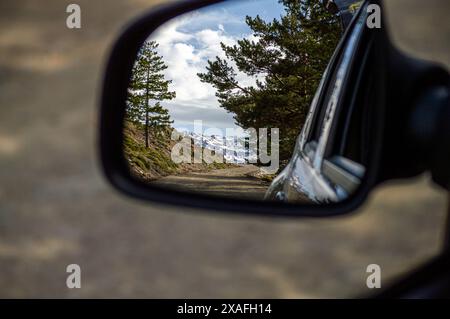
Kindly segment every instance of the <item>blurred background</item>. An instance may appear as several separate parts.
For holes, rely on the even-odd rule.
[[[157,4],[152,0],[102,1],[21,0],[0,1],[0,297],[56,297],[227,298],[267,298],[342,297],[366,295],[372,292],[366,286],[366,266],[375,262],[381,266],[383,287],[440,252],[447,206],[447,194],[432,185],[427,176],[401,182],[389,182],[379,187],[359,210],[348,216],[320,220],[306,219],[271,219],[219,214],[147,204],[126,198],[110,188],[101,174],[97,155],[97,118],[99,95],[105,61],[112,43],[128,20]],[[450,65],[450,26],[448,19],[450,4],[447,0],[388,0],[385,7],[391,34],[396,44],[411,54]],[[66,7],[70,2],[81,5],[82,29],[72,31],[66,27]],[[78,263],[82,271],[82,289],[66,288],[66,265]]]

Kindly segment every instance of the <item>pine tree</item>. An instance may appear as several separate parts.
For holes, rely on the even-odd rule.
[[[152,109],[149,118],[149,122],[151,127],[155,127],[157,129],[169,127],[173,122],[170,118],[170,117],[169,113],[167,109],[163,108],[159,102],[158,101]]]
[[[143,125],[145,134],[146,148],[149,144],[149,129],[153,128],[156,130],[167,127],[172,123],[168,110],[161,106],[160,101],[173,99],[177,95],[169,90],[170,80],[165,80],[164,76],[161,72],[168,68],[164,63],[162,57],[158,55],[156,50],[158,45],[155,41],[150,42],[145,42],[139,52],[138,57],[132,69],[132,76],[129,87],[127,103],[127,119],[140,126]]]
[[[213,61],[208,61],[206,72],[198,74],[202,82],[209,83],[214,86],[221,107],[234,114],[235,123],[244,128],[280,128],[280,159],[290,159],[296,138],[306,118],[306,115],[318,84],[332,54],[341,36],[341,28],[337,17],[326,11],[320,0],[279,0],[285,6],[285,13],[280,19],[267,22],[258,16],[254,17],[246,16],[246,23],[258,40],[241,39],[233,46],[221,45],[227,59],[217,58]],[[237,71],[231,66],[229,61],[233,61],[238,70],[257,79],[256,86],[245,87],[237,81]]]

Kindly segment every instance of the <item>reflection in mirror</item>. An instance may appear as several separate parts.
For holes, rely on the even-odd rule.
[[[323,1],[297,0],[261,0],[257,1],[227,1],[179,16],[163,25],[143,44],[134,65],[128,91],[126,115],[124,122],[124,152],[132,175],[154,186],[182,191],[243,199],[289,201],[316,203],[336,201],[346,197],[355,187],[364,168],[351,160],[339,157],[325,161],[324,169],[316,170],[311,160],[315,155],[314,141],[296,147],[296,141],[309,138],[310,131],[320,128],[321,122],[312,119],[323,110],[319,106],[314,111],[310,106],[325,70],[341,37],[343,26],[338,13],[326,10]],[[351,184],[353,173],[357,176]],[[312,124],[306,125],[307,117]],[[334,166],[345,168],[339,171]]]

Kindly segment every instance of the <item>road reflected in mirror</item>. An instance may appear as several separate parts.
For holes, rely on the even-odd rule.
[[[335,51],[347,26],[339,13],[324,6],[322,1],[291,1],[262,0],[258,1],[228,1],[182,15],[164,24],[143,43],[133,68],[129,86],[124,125],[124,154],[133,176],[156,187],[229,198],[288,202],[319,203],[337,202],[348,197],[357,188],[364,173],[364,162],[360,156],[363,138],[349,138],[350,134],[361,136],[364,111],[353,108],[351,112],[344,109],[331,116],[329,98],[339,75],[336,70],[347,72],[348,67]],[[330,125],[344,134],[329,133],[325,128]],[[329,145],[340,148],[333,153],[323,152]],[[354,49],[350,41],[341,54]]]

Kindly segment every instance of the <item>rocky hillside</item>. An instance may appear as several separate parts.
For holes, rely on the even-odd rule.
[[[175,175],[195,171],[206,171],[214,169],[227,168],[233,166],[233,164],[219,163],[208,164],[204,163],[193,164],[187,163],[176,164],[171,159],[171,150],[176,142],[170,139],[172,129],[169,128],[163,132],[155,133],[151,133],[149,139],[149,147],[145,148],[144,130],[136,125],[129,122],[126,122],[124,130],[124,153],[129,163],[132,174],[149,181],[170,175]],[[194,152],[194,148],[202,147],[193,142],[191,149],[192,155]]]

